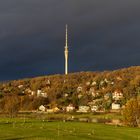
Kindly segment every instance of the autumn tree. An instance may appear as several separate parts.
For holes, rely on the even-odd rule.
[[[15,117],[18,113],[20,106],[20,102],[18,96],[14,95],[10,95],[12,96],[8,96],[4,97],[5,104],[4,107],[4,111],[11,117]]]
[[[4,108],[5,102],[3,97],[1,100],[0,98],[0,111],[3,112],[4,110]]]
[[[131,99],[127,102],[125,107],[123,111],[123,115],[126,126],[127,125],[135,127],[139,125],[140,121],[140,99],[136,98],[133,98]]]

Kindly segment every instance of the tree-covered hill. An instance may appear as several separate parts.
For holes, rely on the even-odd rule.
[[[20,110],[30,110],[37,109],[39,105],[48,105],[61,107],[66,106],[72,103],[77,109],[79,105],[87,105],[91,104],[98,105],[100,109],[110,109],[113,102],[118,103],[122,106],[127,102],[130,98],[135,97],[140,95],[140,66],[134,66],[127,68],[112,71],[96,72],[81,72],[73,73],[66,75],[55,75],[45,76],[33,78],[29,78],[18,80],[11,81],[4,83],[0,83],[0,108],[2,111],[9,98],[9,100],[16,97],[19,102]],[[118,97],[115,98],[115,94],[122,94],[120,98]]]

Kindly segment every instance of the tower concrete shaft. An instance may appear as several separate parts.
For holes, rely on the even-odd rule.
[[[64,52],[65,58],[65,75],[69,74],[68,73],[68,51],[69,53],[68,48],[68,26],[66,24],[66,29],[65,40],[66,38],[65,43],[65,48]]]

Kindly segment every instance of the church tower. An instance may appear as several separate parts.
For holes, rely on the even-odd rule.
[[[68,26],[66,24],[66,28],[65,41],[65,48],[64,52],[65,58],[65,75],[69,74],[68,73],[68,51],[69,53],[68,48]]]

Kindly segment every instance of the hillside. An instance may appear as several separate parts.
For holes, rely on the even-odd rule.
[[[68,75],[56,75],[39,77],[33,78],[29,78],[18,80],[11,81],[4,83],[0,83],[0,109],[2,110],[7,101],[12,100],[13,96],[17,98],[18,101],[20,101],[20,110],[33,110],[37,109],[41,105],[48,105],[52,107],[57,106],[61,108],[70,104],[71,104],[77,108],[81,105],[94,105],[98,106],[98,109],[102,110],[107,109],[105,110],[111,109],[111,104],[114,103],[119,104],[122,106],[131,98],[140,95],[140,66],[135,66],[133,67],[126,68],[113,71],[95,72],[84,72],[72,73]]]

